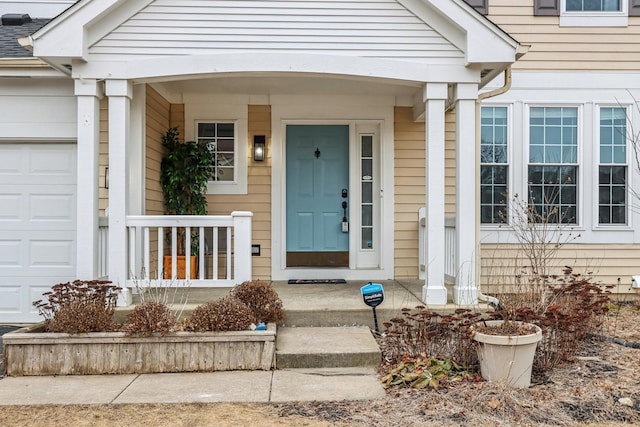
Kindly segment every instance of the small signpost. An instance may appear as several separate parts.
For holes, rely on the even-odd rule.
[[[376,332],[379,332],[379,330],[376,311],[376,307],[382,303],[384,299],[384,293],[382,285],[377,283],[373,283],[369,282],[369,283],[361,288],[361,292],[363,299],[364,303],[372,308],[375,327]]]

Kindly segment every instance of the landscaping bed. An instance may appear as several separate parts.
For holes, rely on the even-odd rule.
[[[274,368],[276,325],[269,324],[266,331],[195,332],[175,332],[165,335],[131,337],[122,332],[97,332],[78,334],[40,332],[42,324],[20,329],[3,336],[6,374],[12,376],[34,375],[105,374],[220,371],[229,370],[269,370]]]

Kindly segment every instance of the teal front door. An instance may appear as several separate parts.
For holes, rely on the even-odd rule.
[[[345,125],[288,125],[286,129],[286,233],[287,267],[343,267],[349,265],[349,246],[348,223],[343,224],[348,217],[349,201],[349,127]]]

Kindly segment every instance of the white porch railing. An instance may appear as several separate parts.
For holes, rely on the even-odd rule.
[[[252,262],[251,255],[251,212],[233,212],[229,216],[130,216],[126,217],[127,239],[127,252],[123,259],[127,266],[128,275],[127,286],[132,287],[136,285],[136,281],[143,280],[145,286],[165,286],[176,280],[188,280],[193,287],[216,287],[231,286],[251,279]],[[98,265],[99,277],[104,278],[108,277],[109,266],[107,262],[109,250],[107,218],[100,218],[99,224],[98,245],[99,260]],[[195,256],[195,269],[189,261],[183,266],[178,267],[178,255],[179,236],[182,236],[182,245],[185,249],[184,260]],[[177,277],[181,269],[184,269],[184,277]]]
[[[457,272],[456,249],[456,222],[455,217],[445,217],[444,249],[444,266],[445,282],[455,283]],[[426,223],[426,208],[419,208],[419,279],[424,280],[426,276],[426,263],[425,245]]]

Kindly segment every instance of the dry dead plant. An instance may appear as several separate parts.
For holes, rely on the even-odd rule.
[[[196,307],[187,321],[186,328],[187,330],[199,332],[214,331],[235,331],[248,330],[249,326],[256,321],[253,311],[245,304],[231,296],[227,296],[218,300],[207,302]]]
[[[179,323],[184,313],[185,308],[188,302],[188,296],[191,283],[189,280],[172,280],[165,286],[151,286],[151,281],[148,279],[134,279],[133,282],[141,304],[148,302],[155,302],[163,304],[171,310],[176,318],[176,322]]]
[[[92,280],[76,280],[72,282],[60,283],[52,286],[51,291],[43,293],[47,300],[38,300],[33,303],[45,320],[45,330],[52,332],[59,332],[72,334],[109,331],[116,328],[112,320],[120,288],[108,281]]]

